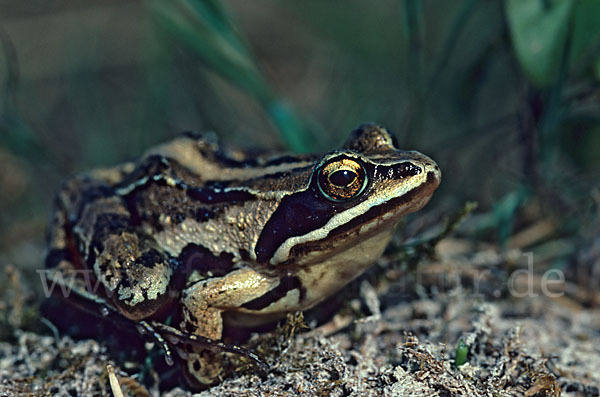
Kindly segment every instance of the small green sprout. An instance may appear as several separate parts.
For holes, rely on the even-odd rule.
[[[458,345],[456,349],[455,360],[455,367],[457,368],[462,365],[466,363],[467,359],[468,351],[468,347],[465,343],[463,339],[460,339]]]

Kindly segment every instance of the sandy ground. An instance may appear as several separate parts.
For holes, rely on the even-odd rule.
[[[492,247],[476,247],[457,240],[445,240],[438,244],[436,258],[422,261],[418,268],[408,271],[393,268],[394,259],[387,257],[344,292],[347,302],[328,321],[319,324],[307,317],[310,328],[291,334],[280,329],[251,337],[249,346],[271,346],[270,351],[260,350],[272,368],[262,375],[251,367],[244,368],[215,387],[196,394],[200,396],[557,396],[598,396],[600,388],[600,308],[583,306],[565,283],[556,283],[544,293],[540,284],[543,275],[525,275],[510,285],[509,265],[519,262],[519,251],[501,255]],[[191,396],[183,387],[159,391],[156,381],[147,377],[142,386],[139,376],[140,363],[116,360],[103,343],[90,339],[78,340],[52,333],[51,328],[33,315],[29,321],[40,325],[35,332],[10,325],[16,315],[27,316],[24,308],[40,302],[28,302],[26,293],[5,288],[1,314],[6,324],[0,344],[0,396],[35,395],[112,395],[106,369],[107,363],[115,366],[124,395]],[[456,366],[457,347],[462,339],[466,347],[459,352],[467,352],[465,364]],[[9,269],[9,286],[26,284],[21,280],[15,281],[15,269]],[[153,377],[167,376],[151,370]],[[527,293],[538,296],[515,297]]]

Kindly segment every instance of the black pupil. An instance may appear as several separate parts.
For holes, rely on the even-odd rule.
[[[357,176],[355,172],[348,170],[341,170],[335,172],[330,175],[329,179],[332,184],[339,186],[347,186],[351,184],[355,180]]]

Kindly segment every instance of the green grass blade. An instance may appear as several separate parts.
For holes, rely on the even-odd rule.
[[[310,134],[305,122],[292,108],[275,95],[258,68],[248,48],[237,32],[234,24],[220,1],[216,0],[178,0],[167,2],[156,0],[148,0],[158,24],[177,40],[186,44],[198,55],[208,69],[244,91],[261,104],[272,122],[278,129],[287,145],[294,151],[304,152],[312,149]]]

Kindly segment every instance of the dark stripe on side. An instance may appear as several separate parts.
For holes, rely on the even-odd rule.
[[[319,228],[326,224],[336,212],[336,204],[317,197],[315,193],[311,190],[306,191],[287,196],[283,198],[278,208],[273,214],[266,224],[258,239],[255,249],[256,258],[259,263],[265,263],[269,260],[280,245],[290,237],[302,235]]]
[[[294,289],[300,289],[302,285],[300,280],[297,277],[287,276],[282,278],[278,286],[263,295],[248,302],[242,305],[242,307],[251,310],[260,310],[281,299],[290,291]]]
[[[180,254],[177,258],[177,269],[174,282],[177,288],[184,288],[187,279],[193,271],[197,271],[203,276],[220,277],[225,275],[231,271],[234,265],[233,261],[234,257],[232,253],[222,253],[218,256],[213,255],[210,250],[200,245],[190,243],[182,249]]]
[[[224,191],[207,188],[191,188],[186,191],[188,196],[192,199],[199,201],[206,204],[216,204],[225,202],[230,203],[244,202],[245,201],[253,200],[256,197],[251,193],[244,190],[234,190]]]

